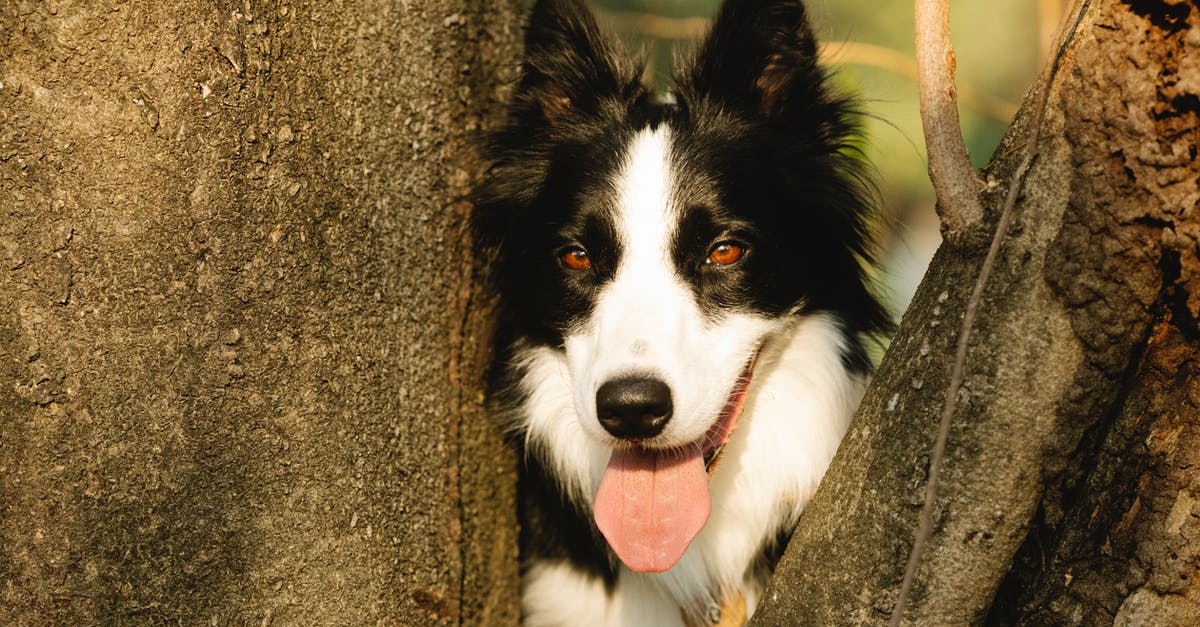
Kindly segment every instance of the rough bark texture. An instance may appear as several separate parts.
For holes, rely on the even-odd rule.
[[[515,59],[515,2],[330,0],[281,3],[195,1],[17,1],[0,2],[0,624],[236,623],[341,624],[503,623],[516,621],[516,583],[513,461],[481,414],[480,376],[486,304],[476,299],[463,199],[480,166],[473,144]]]
[[[926,550],[905,620],[914,624],[1197,624],[1200,616],[1200,382],[1200,330],[1200,160],[1200,7],[1195,2],[1156,0],[1093,0],[1060,71],[1039,148],[973,335],[967,373],[940,483],[934,534]],[[986,247],[986,235],[978,244],[940,249],[821,488],[807,510],[777,571],[754,625],[871,624],[885,621],[894,603],[916,520],[959,321]],[[987,201],[992,224],[1030,121],[1027,104],[987,173],[1000,184]]]
[[[1113,375],[1112,400],[1088,428],[1062,473],[1053,476],[1029,536],[998,600],[993,618],[1026,624],[1200,624],[1200,389],[1200,331],[1195,314],[1200,310],[1200,180],[1200,58],[1200,8],[1135,1],[1099,17],[1095,45],[1079,48],[1071,84],[1081,97],[1064,99],[1065,134],[1073,149],[1072,199],[1046,277],[1071,310],[1072,325],[1089,347],[1107,347],[1091,357],[1095,370]],[[1125,343],[1105,342],[1113,317],[1130,320],[1142,334],[1129,354]]]

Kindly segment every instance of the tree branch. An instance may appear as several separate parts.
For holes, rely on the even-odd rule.
[[[979,225],[983,215],[980,195],[983,185],[971,164],[962,134],[957,105],[957,92],[954,81],[955,63],[949,24],[949,0],[915,0],[916,49],[920,108],[928,155],[930,177],[935,189],[944,233],[948,241],[954,241],[958,235]]]
[[[898,626],[903,617],[908,597],[912,587],[924,547],[932,532],[932,521],[938,481],[959,392],[962,386],[970,334],[982,300],[984,289],[995,265],[1000,246],[1007,233],[1025,177],[1037,153],[1037,146],[1050,91],[1064,47],[1072,39],[1077,25],[1090,3],[1084,0],[1070,22],[1065,21],[1072,15],[1066,13],[1054,39],[1054,56],[1047,60],[1041,76],[1041,86],[1037,104],[1033,111],[1023,157],[1011,180],[995,233],[965,311],[957,342],[955,358],[930,465],[918,528],[908,559],[900,591],[889,621],[890,626]]]

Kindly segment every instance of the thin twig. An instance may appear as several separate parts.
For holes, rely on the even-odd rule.
[[[1067,44],[1073,39],[1077,27],[1090,4],[1090,0],[1082,0],[1074,15],[1066,15],[1055,36],[1054,57],[1047,60],[1041,76],[1041,86],[1037,104],[1032,113],[1024,155],[1012,178],[992,241],[965,311],[959,334],[954,362],[935,444],[931,457],[924,502],[920,515],[919,525],[907,563],[901,588],[889,622],[892,627],[898,626],[903,618],[907,602],[925,545],[931,535],[933,512],[936,500],[937,487],[953,416],[963,379],[970,335],[985,288],[998,256],[999,249],[1010,225],[1025,177],[1037,153],[1038,140],[1052,85]]]
[[[851,41],[826,41],[819,44],[819,55],[822,63],[833,65],[842,65],[849,64],[886,70],[914,80],[918,79],[918,65],[915,58],[886,47]],[[1013,119],[1018,109],[1016,104],[994,96],[963,81],[959,86],[959,93],[963,105],[1006,124]]]
[[[649,14],[607,10],[595,8],[596,14],[618,32],[639,34],[650,38],[681,41],[694,40],[704,36],[713,22],[706,17],[672,17]],[[822,64],[839,65],[849,64],[882,69],[916,80],[918,75],[916,58],[886,47],[851,41],[826,40],[819,43],[819,54]],[[1007,123],[1012,120],[1017,110],[1016,104],[995,96],[969,83],[959,83],[959,94],[962,104],[994,119]],[[652,66],[648,66],[648,71],[652,71]]]
[[[950,36],[949,0],[915,0],[916,48],[920,110],[928,156],[930,179],[934,186],[943,227],[949,241],[981,223],[983,213],[981,200],[982,182],[971,164],[962,133],[957,104],[957,93],[954,82],[955,60]]]

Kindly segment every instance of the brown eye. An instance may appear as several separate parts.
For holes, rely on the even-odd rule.
[[[578,247],[567,249],[561,256],[562,261],[569,269],[579,271],[587,270],[591,268],[591,261],[586,251]]]
[[[745,255],[745,248],[738,244],[731,242],[720,242],[712,248],[706,260],[706,263],[723,266],[727,266],[738,262]]]

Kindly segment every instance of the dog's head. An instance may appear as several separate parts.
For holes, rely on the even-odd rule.
[[[476,227],[482,239],[498,249],[495,274],[501,296],[503,344],[547,347],[564,353],[574,402],[573,420],[595,441],[612,448],[627,464],[664,463],[663,451],[695,451],[707,463],[730,432],[761,346],[798,314],[833,311],[851,333],[874,331],[886,319],[866,287],[861,261],[869,256],[863,218],[867,197],[849,141],[853,134],[846,101],[829,91],[802,3],[795,0],[727,0],[711,33],[665,97],[653,98],[641,81],[639,67],[615,53],[580,0],[538,0],[526,36],[526,58],[506,125],[493,136],[495,164],[479,195]]]

